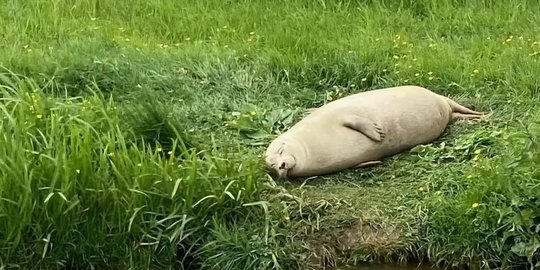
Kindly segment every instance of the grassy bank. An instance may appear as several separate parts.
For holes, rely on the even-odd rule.
[[[537,2],[521,0],[493,3],[489,1],[224,1],[80,1],[76,3],[31,0],[0,3],[0,64],[6,68],[1,75],[0,200],[0,265],[8,267],[135,268],[293,269],[377,261],[402,262],[411,261],[489,269],[500,265],[520,267],[538,264],[539,182],[539,83],[540,29]],[[481,111],[493,111],[491,118],[478,122],[456,122],[438,141],[386,160],[382,166],[344,172],[305,181],[275,182],[265,174],[261,156],[267,144],[301,117],[305,108],[321,105],[351,93],[404,84],[422,85]]]

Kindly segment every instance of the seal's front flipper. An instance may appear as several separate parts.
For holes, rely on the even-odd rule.
[[[354,167],[355,168],[361,168],[373,166],[380,165],[382,164],[382,161],[367,161],[369,162],[364,162],[359,164]]]
[[[359,132],[360,132],[371,139],[375,141],[380,142],[385,138],[385,134],[381,126],[377,123],[366,118],[357,116],[352,116],[345,120],[344,125]]]

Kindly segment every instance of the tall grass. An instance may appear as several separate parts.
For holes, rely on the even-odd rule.
[[[172,137],[167,149],[158,143],[151,147],[148,140],[127,140],[138,137],[123,129],[114,100],[107,101],[98,93],[84,97],[62,99],[43,94],[39,85],[32,80],[7,73],[1,75],[1,102],[0,185],[0,261],[3,266],[44,267],[60,266],[72,268],[147,267],[171,267],[183,261],[184,257],[215,256],[212,245],[205,248],[204,243],[218,236],[213,235],[223,227],[248,222],[261,225],[256,230],[266,230],[266,239],[255,243],[254,250],[265,247],[274,236],[269,230],[263,218],[271,214],[260,195],[262,178],[257,159],[239,155],[213,152],[211,147],[201,154],[186,146],[180,136]],[[271,264],[279,266],[281,261],[273,252],[280,252],[276,246],[268,255]],[[270,263],[258,257],[254,259],[251,266]],[[231,240],[216,238],[213,243],[222,244]],[[245,257],[241,263],[251,260]]]

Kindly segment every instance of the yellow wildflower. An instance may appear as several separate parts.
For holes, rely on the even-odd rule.
[[[331,91],[330,93],[327,93],[326,98],[328,101],[332,101],[333,99]]]
[[[476,208],[480,205],[477,203],[473,203],[472,206],[472,208]]]

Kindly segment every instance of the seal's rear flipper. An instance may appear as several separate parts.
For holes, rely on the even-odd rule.
[[[364,162],[359,164],[354,167],[355,168],[360,168],[369,167],[379,165],[383,164],[382,163],[382,161],[367,161],[369,162]]]
[[[373,140],[377,142],[381,142],[384,138],[385,134],[381,126],[377,123],[366,118],[357,116],[351,116],[344,121],[344,126],[348,127],[361,133]]]
[[[459,119],[464,120],[481,119],[486,118],[492,115],[492,113],[486,114],[470,114],[455,112],[453,112],[451,116],[453,118],[450,120],[454,121]]]
[[[474,119],[478,119],[483,117],[483,115],[470,114],[466,114],[454,112],[453,114],[452,112],[452,120],[463,119],[463,120]]]
[[[468,115],[484,115],[484,113],[475,111],[468,108],[458,103],[447,97],[444,97],[450,106],[451,109],[453,113],[458,113]]]

